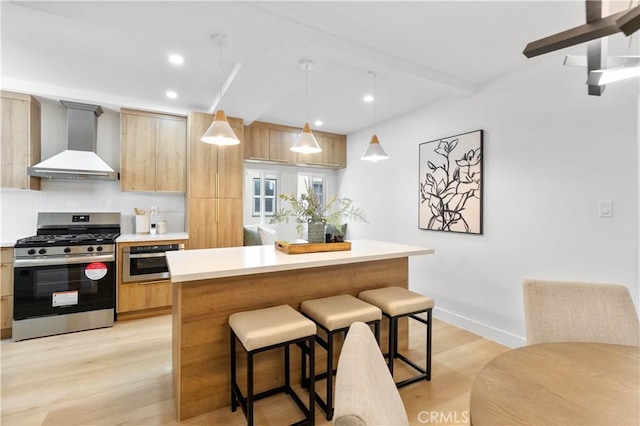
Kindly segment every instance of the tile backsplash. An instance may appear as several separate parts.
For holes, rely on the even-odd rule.
[[[0,189],[0,242],[5,243],[36,234],[37,212],[121,212],[121,233],[134,233],[134,207],[147,210],[152,206],[158,206],[160,220],[167,220],[168,232],[184,232],[185,214],[185,194],[130,192],[120,192],[119,181],[98,181],[50,180],[42,179],[41,191]]]

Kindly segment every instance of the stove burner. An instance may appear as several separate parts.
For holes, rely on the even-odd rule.
[[[37,235],[18,240],[15,247],[21,247],[40,246],[44,245],[51,246],[76,245],[89,244],[113,244],[119,233],[89,233],[85,234],[72,234],[50,235]]]

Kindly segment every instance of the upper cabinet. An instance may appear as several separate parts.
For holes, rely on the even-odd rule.
[[[346,168],[346,137],[342,135],[331,134],[327,133],[314,132],[315,137],[322,149],[321,153],[311,154],[298,154],[298,164],[305,165],[318,166],[334,168]]]
[[[242,246],[243,242],[242,223],[243,169],[243,119],[228,117],[229,124],[242,143],[238,145],[220,146],[204,143],[200,139],[215,118],[212,114],[197,112],[190,112],[188,118],[188,168],[187,215],[187,231],[190,236],[190,249]]]
[[[212,122],[214,115],[200,112],[190,112],[188,117],[189,125],[189,189],[188,193],[190,198],[242,198],[243,188],[243,144],[217,147],[216,145],[204,143],[200,139]],[[229,124],[242,142],[243,134],[242,119],[228,118]]]
[[[41,105],[33,96],[5,91],[1,91],[1,155],[2,167],[0,175],[0,186],[6,188],[15,188],[40,190],[40,178],[27,175],[27,168],[40,162],[41,142]]]
[[[313,133],[322,149],[322,153],[314,154],[301,154],[290,151],[291,146],[295,143],[302,129],[255,121],[249,126],[245,126],[244,135],[244,160],[251,162],[266,162],[291,165],[304,165],[328,168],[346,168],[346,136],[323,132],[314,131]]]
[[[122,132],[121,147],[121,175],[120,186],[122,191],[175,192],[186,192],[187,136],[187,122],[186,117],[182,116],[126,109],[121,109],[121,128]]]

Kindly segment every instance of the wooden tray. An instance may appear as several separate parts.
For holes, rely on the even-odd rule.
[[[346,251],[351,250],[351,244],[349,241],[333,243],[302,243],[282,241],[275,241],[275,247],[276,249],[288,254],[296,254],[320,252],[339,251]]]

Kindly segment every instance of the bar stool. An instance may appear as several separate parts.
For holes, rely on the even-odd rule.
[[[351,295],[340,295],[304,301],[301,304],[301,312],[311,320],[326,333],[326,341],[316,335],[316,342],[327,351],[326,372],[315,376],[316,381],[326,378],[326,397],[324,401],[320,396],[316,396],[316,402],[325,412],[327,420],[331,420],[333,413],[333,376],[336,372],[333,367],[334,349],[334,336],[339,333],[346,333],[353,322],[359,321],[374,325],[376,339],[379,343],[380,328],[379,330],[382,313],[380,309]],[[303,353],[302,366],[302,384],[306,386],[306,359]],[[310,378],[314,374],[310,372]]]
[[[295,424],[308,424],[313,425],[315,421],[315,408],[314,353],[316,325],[311,321],[288,305],[282,305],[268,308],[236,313],[229,316],[229,324],[231,331],[230,348],[231,354],[231,408],[233,412],[240,405],[250,426],[254,423],[254,401],[280,393],[287,393],[305,415],[305,419]],[[284,346],[284,357],[285,381],[284,385],[254,395],[253,386],[253,359],[255,354]],[[303,353],[309,354],[311,377],[308,387],[309,395],[308,409],[290,386],[290,355],[289,350],[291,344],[296,344],[303,348]],[[236,368],[236,338],[239,340],[247,354],[247,396],[244,397],[237,383]]]
[[[394,360],[398,358],[420,373],[413,377],[396,383],[398,388],[424,379],[431,380],[432,313],[435,300],[400,287],[387,287],[378,289],[364,291],[359,294],[359,298],[382,309],[382,314],[389,320],[388,353],[384,356],[389,358],[388,367],[393,376]],[[397,344],[398,336],[398,318],[408,317],[416,320],[426,325],[426,367],[422,368],[402,354],[398,352]],[[427,316],[426,320],[416,315],[426,312]]]

